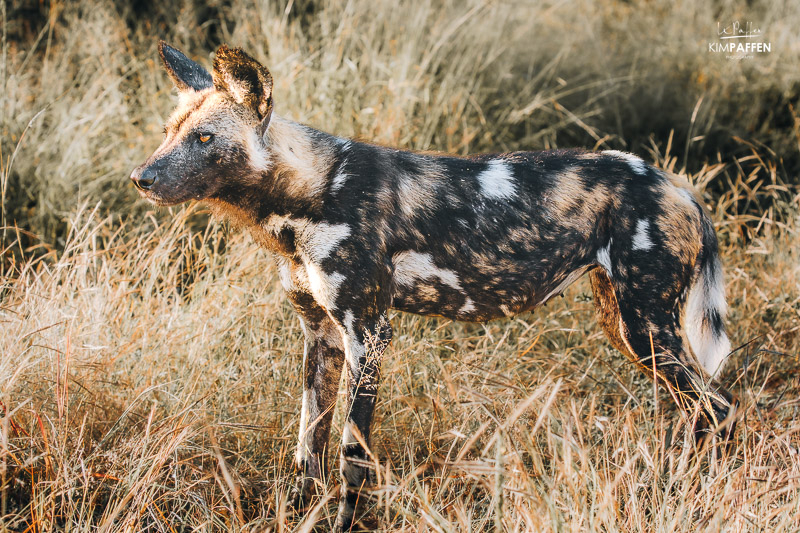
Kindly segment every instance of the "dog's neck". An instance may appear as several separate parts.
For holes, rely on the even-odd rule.
[[[275,249],[274,237],[269,229],[269,221],[275,217],[284,217],[292,219],[317,219],[323,211],[323,200],[339,156],[341,139],[273,114],[263,138],[255,137],[248,147],[251,173],[220,191],[215,197],[208,200],[215,214],[229,218],[236,224],[248,228],[258,242],[270,249]]]

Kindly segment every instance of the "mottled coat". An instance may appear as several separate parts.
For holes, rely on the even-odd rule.
[[[257,242],[276,254],[283,286],[298,313],[305,333],[304,384],[297,463],[302,476],[297,491],[297,505],[306,504],[325,475],[329,433],[342,367],[347,371],[348,401],[341,456],[343,488],[337,527],[350,527],[359,490],[369,478],[366,458],[382,353],[393,333],[386,314],[389,309],[466,321],[485,321],[529,311],[561,292],[584,273],[590,275],[600,323],[614,346],[667,388],[687,412],[700,412],[701,427],[731,428],[735,403],[728,391],[710,383],[731,348],[724,330],[725,298],[715,232],[701,204],[686,181],[650,166],[632,154],[614,151],[559,150],[459,157],[415,153],[336,137],[273,115],[272,78],[267,69],[239,49],[219,48],[212,73],[161,42],[161,58],[180,92],[180,104],[168,123],[163,145],[130,176],[144,197],[162,206],[199,199],[248,228]]]

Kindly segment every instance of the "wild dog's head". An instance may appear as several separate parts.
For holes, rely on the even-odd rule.
[[[238,186],[265,166],[262,141],[272,113],[272,78],[268,70],[240,49],[222,46],[217,50],[212,73],[162,41],[159,45],[160,56],[180,95],[178,106],[166,124],[164,140],[159,148],[141,165],[134,170],[130,177],[142,196],[159,205],[172,205],[193,199],[199,200],[216,197],[223,187]]]

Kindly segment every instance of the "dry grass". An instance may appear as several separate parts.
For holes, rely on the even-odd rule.
[[[149,236],[135,236],[86,210],[76,216],[66,250],[57,258],[32,263],[8,285],[1,310],[3,403],[10,411],[3,421],[3,511],[6,527],[47,531],[68,525],[70,530],[225,530],[267,525],[287,532],[301,526],[285,509],[299,407],[301,346],[299,325],[279,288],[272,262],[244,236],[231,235],[224,253],[218,248],[225,231],[214,225],[199,234],[189,229],[191,211],[179,210],[173,222],[158,226]],[[800,238],[796,232],[777,230],[761,243],[727,253],[732,339],[751,342],[736,353],[723,378],[744,401],[746,415],[731,455],[718,461],[703,454],[695,457],[682,420],[663,391],[654,396],[649,381],[608,345],[595,322],[585,279],[559,300],[532,316],[482,325],[467,325],[398,314],[392,318],[397,334],[385,362],[373,447],[381,476],[375,507],[386,530],[481,531],[500,521],[507,531],[582,529],[662,531],[791,530],[800,527],[800,474],[797,359],[800,299]]]
[[[607,343],[595,321],[586,279],[533,315],[476,326],[398,314],[392,318],[396,334],[384,364],[373,442],[379,484],[369,502],[384,531],[438,531],[795,531],[800,529],[800,377],[800,234],[797,230],[798,195],[784,164],[791,150],[777,153],[756,142],[781,133],[791,148],[798,124],[776,133],[770,122],[726,93],[758,69],[765,75],[742,98],[792,90],[800,69],[789,31],[800,20],[794,7],[763,3],[760,13],[773,38],[775,54],[748,66],[673,50],[655,35],[649,61],[633,53],[617,58],[607,54],[636,42],[664,13],[627,4],[438,3],[435,7],[352,1],[346,4],[299,2],[293,10],[314,9],[307,17],[237,1],[213,3],[222,18],[205,24],[192,3],[156,12],[171,22],[138,20],[107,2],[55,4],[37,43],[7,40],[0,156],[4,221],[0,292],[0,528],[12,531],[309,531],[314,521],[290,514],[285,506],[293,476],[291,461],[299,421],[301,341],[300,327],[280,289],[272,262],[249,238],[208,220],[196,207],[149,212],[124,183],[127,172],[159,142],[158,130],[171,104],[169,83],[154,60],[155,35],[198,53],[209,49],[211,26],[221,40],[249,47],[274,70],[279,111],[328,130],[416,148],[459,151],[580,144],[635,148],[664,168],[689,168],[691,179],[707,192],[722,239],[732,313],[728,324],[737,349],[721,380],[740,396],[745,415],[730,455],[695,454],[681,415],[669,400]],[[695,98],[680,119],[694,128],[691,134],[660,137],[655,125],[637,146],[631,128],[648,110],[629,96],[672,63],[684,65],[653,105],[678,98],[674,90],[703,73],[708,90],[692,120]],[[712,8],[683,3],[666,21],[680,43],[705,40],[718,15]],[[726,112],[744,129],[757,122],[750,139],[692,169],[691,156],[724,128]],[[333,501],[317,509],[322,531],[332,522]],[[668,124],[682,108],[676,105],[658,118]],[[25,32],[20,20],[9,21],[11,37]],[[715,8],[742,16],[733,6],[721,1]],[[333,444],[341,432],[341,412],[335,417]]]

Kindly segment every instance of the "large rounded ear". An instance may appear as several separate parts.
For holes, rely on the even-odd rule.
[[[218,91],[226,92],[237,102],[252,109],[262,122],[268,121],[272,111],[272,77],[267,68],[262,65],[239,48],[230,48],[223,44],[217,51],[214,62],[213,75],[214,85]]]
[[[159,42],[159,53],[167,71],[177,88],[181,91],[200,91],[214,86],[211,74],[202,66],[189,58],[180,51],[168,45],[163,40]]]

